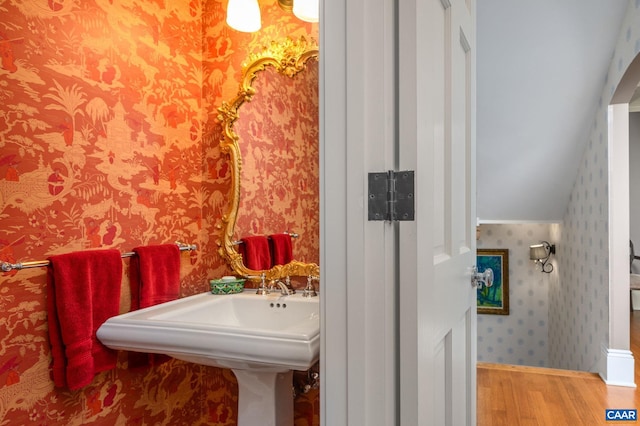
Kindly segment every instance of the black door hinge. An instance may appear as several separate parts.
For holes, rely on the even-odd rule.
[[[368,221],[413,221],[415,216],[414,195],[414,171],[401,171],[397,172],[392,170],[385,172],[373,172],[368,174]]]

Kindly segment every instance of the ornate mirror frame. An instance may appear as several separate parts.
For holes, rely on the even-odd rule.
[[[242,78],[237,96],[229,102],[222,102],[222,106],[218,110],[218,119],[221,123],[223,136],[220,145],[221,151],[228,154],[230,158],[231,186],[231,192],[227,212],[222,218],[222,225],[224,229],[223,241],[219,248],[219,252],[236,274],[243,276],[258,276],[264,272],[267,279],[279,279],[288,276],[319,276],[319,266],[314,263],[305,263],[294,260],[284,265],[277,265],[268,270],[263,271],[250,269],[245,266],[241,255],[236,249],[233,238],[241,196],[241,181],[242,159],[239,143],[239,137],[232,127],[239,117],[238,110],[246,101],[250,101],[256,92],[252,85],[254,80],[260,71],[264,71],[267,66],[273,66],[276,71],[286,76],[291,77],[304,70],[307,60],[311,58],[317,59],[319,53],[317,44],[302,37],[296,41],[288,38],[278,42],[274,41],[261,52],[249,56],[247,63],[243,68]]]

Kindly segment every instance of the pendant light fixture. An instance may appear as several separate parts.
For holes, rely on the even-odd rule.
[[[261,27],[261,21],[260,8],[257,0],[228,0],[226,21],[229,26],[241,32],[253,32],[258,31]]]
[[[293,12],[296,17],[301,20],[314,23],[319,21],[319,0],[293,0]]]

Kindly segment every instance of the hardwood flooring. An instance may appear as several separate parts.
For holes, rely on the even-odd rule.
[[[607,422],[605,418],[605,410],[609,408],[627,408],[640,410],[640,389],[605,385],[597,374],[592,373],[498,364],[478,363],[477,373],[478,387],[477,426],[514,426],[523,425],[560,426],[565,425],[572,426],[618,424],[640,424],[639,422],[627,422],[623,421]],[[635,382],[640,384],[640,363],[637,358],[640,353],[640,311],[631,312],[631,349],[636,358],[635,367]]]

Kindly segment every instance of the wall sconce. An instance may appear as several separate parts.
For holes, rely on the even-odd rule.
[[[556,253],[556,248],[555,244],[551,244],[543,240],[540,244],[532,245],[530,247],[530,259],[535,261],[535,263],[541,263],[541,271],[545,273],[551,273],[553,270],[553,265],[548,262],[551,255]]]
[[[293,12],[296,17],[302,21],[315,23],[319,21],[319,0],[294,0],[293,5]]]
[[[261,27],[261,21],[260,8],[257,0],[229,0],[227,6],[227,13],[226,22],[232,28],[244,32],[257,32]],[[278,5],[285,11],[292,12],[299,19],[303,21],[315,23],[319,21],[319,0],[278,0]]]
[[[258,31],[261,27],[261,15],[258,0],[228,0],[226,22],[232,28],[242,32],[253,32]]]
[[[278,0],[278,3],[281,8],[286,11],[292,11],[295,16],[302,21],[315,23],[319,21],[319,0]]]

